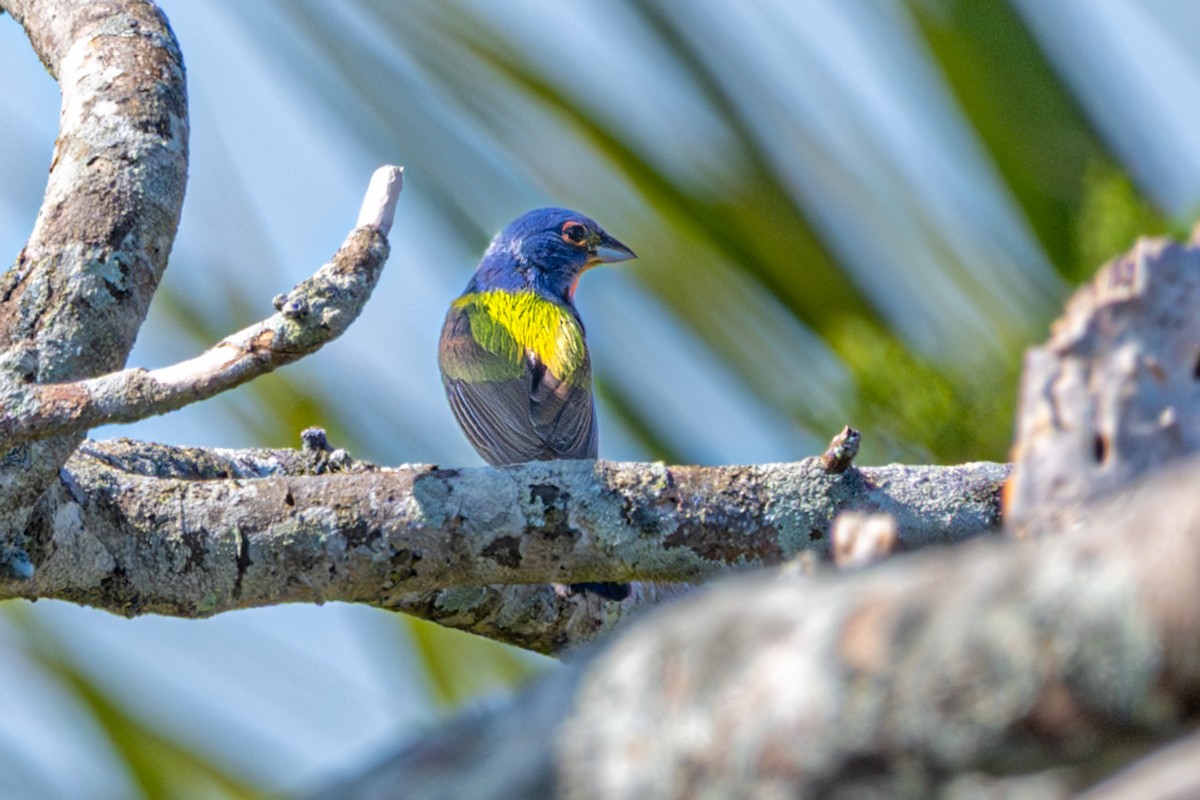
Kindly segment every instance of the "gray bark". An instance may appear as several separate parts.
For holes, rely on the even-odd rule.
[[[445,796],[450,787],[472,787],[473,798],[516,800],[528,786],[551,787],[545,795],[572,798],[837,797],[852,798],[968,797],[986,781],[1060,767],[1053,784],[1072,791],[1196,723],[1194,699],[1200,688],[1200,661],[1195,644],[1200,627],[1200,502],[1178,503],[1200,481],[1200,464],[1192,463],[1091,511],[1084,523],[1059,537],[1024,543],[996,538],[912,555],[857,572],[765,573],[728,579],[635,620],[598,650],[489,713],[460,719],[347,783],[332,787],[318,797],[364,798]],[[497,763],[504,766],[490,788],[484,778]]]
[[[829,550],[829,522],[846,509],[886,512],[896,520],[901,547],[912,548],[988,533],[999,527],[999,489],[1008,469],[1002,465],[861,468],[828,474],[816,458],[794,464],[714,468],[576,461],[456,470],[419,466],[383,468],[293,451],[201,451],[128,443],[89,443],[69,462],[58,485],[44,498],[29,534],[28,553],[37,570],[31,579],[0,581],[0,597],[57,597],[128,614],[153,613],[198,617],[233,609],[287,602],[352,601],[399,609],[542,651],[554,651],[605,632],[639,606],[660,599],[665,589],[645,587],[624,603],[557,596],[550,590],[483,589],[490,584],[644,580],[691,584],[723,571],[779,564],[807,550],[823,556]]]
[[[1200,450],[1200,413],[1195,409],[1200,363],[1200,250],[1160,239],[1143,239],[1128,253],[1108,264],[1096,279],[1074,295],[1045,345],[1031,348],[1025,356],[1015,452],[1016,476],[1008,490],[1007,510],[1014,529],[1028,536],[1069,526],[1083,507],[1169,462]]]
[[[124,363],[167,262],[178,223],[186,183],[188,124],[184,68],[178,46],[162,14],[149,3],[132,0],[4,0],[0,4],[25,28],[37,55],[60,83],[62,109],[48,185],[33,232],[12,268],[0,280],[0,394],[7,396],[26,384],[74,380],[113,371]],[[82,437],[77,432],[10,448],[0,463],[0,530],[10,532],[10,546],[18,548],[36,499],[48,488]]]

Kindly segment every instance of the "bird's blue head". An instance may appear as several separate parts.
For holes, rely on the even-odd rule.
[[[595,221],[575,211],[551,207],[528,212],[511,223],[492,240],[467,291],[531,289],[571,304],[578,279],[584,270],[601,263],[624,261],[636,257],[631,249],[605,232]]]

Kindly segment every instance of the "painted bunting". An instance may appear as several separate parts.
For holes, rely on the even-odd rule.
[[[573,301],[580,274],[597,264],[632,259],[635,253],[582,214],[559,207],[530,211],[507,226],[492,240],[464,293],[451,304],[440,336],[438,355],[443,384],[454,415],[471,443],[487,463],[495,466],[537,460],[597,458],[598,445],[591,380],[591,366],[582,322]],[[588,583],[570,587],[620,600],[629,594],[628,584]]]

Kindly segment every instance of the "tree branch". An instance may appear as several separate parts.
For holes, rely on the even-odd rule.
[[[76,380],[122,367],[168,260],[182,206],[187,170],[188,127],[184,70],[180,52],[165,19],[153,5],[139,0],[0,0],[2,6],[24,27],[39,57],[59,82],[63,107],[47,188],[33,232],[13,267],[0,280],[0,396],[9,396],[26,383]],[[80,440],[77,434],[50,438],[9,451],[0,462],[0,530],[10,535],[25,530],[34,500],[48,487]]]
[[[997,530],[999,488],[1008,471],[1004,465],[863,468],[828,474],[816,458],[793,464],[714,468],[580,461],[534,463],[502,469],[441,470],[424,465],[382,470],[354,464],[350,471],[311,475],[313,454],[275,461],[268,451],[215,455],[201,468],[186,466],[196,452],[148,445],[88,445],[69,464],[56,491],[48,494],[31,529],[30,557],[39,569],[31,580],[0,583],[0,597],[59,597],[127,614],[209,615],[225,610],[285,602],[355,601],[425,613],[481,633],[548,650],[593,637],[664,590],[647,589],[623,605],[563,606],[517,589],[498,594],[471,586],[643,580],[689,583],[723,570],[781,563],[805,550],[827,552],[830,521],[843,509],[882,511],[895,518],[902,548],[951,541]],[[150,465],[151,475],[132,474],[124,468],[136,463]],[[241,464],[236,472],[220,472],[234,460]],[[537,610],[522,605],[538,597]]]
[[[171,411],[226,391],[309,354],[342,334],[358,315],[373,290],[390,250],[383,231],[390,228],[396,199],[402,185],[400,167],[382,167],[370,184],[359,223],[329,262],[287,294],[274,300],[279,313],[233,334],[194,359],[151,371],[135,368],[73,383],[20,384],[1,399],[0,440],[9,446],[33,439],[78,432],[103,423],[126,423]]]
[[[1200,248],[1160,239],[1140,239],[1130,252],[1112,261],[1072,297],[1062,318],[1054,324],[1049,341],[1026,352],[1013,452],[1016,470],[1006,495],[1013,529],[1027,536],[1067,528],[1082,509],[1167,463],[1200,451],[1200,407],[1196,390],[1200,366],[1200,274]]]

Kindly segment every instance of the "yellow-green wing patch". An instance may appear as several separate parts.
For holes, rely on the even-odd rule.
[[[465,295],[454,302],[452,309],[460,309],[466,313],[473,340],[505,364],[516,366],[523,364],[526,351],[530,352],[560,381],[570,383],[585,362],[586,353],[582,329],[568,308],[527,291],[515,292],[493,290]]]

